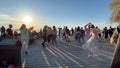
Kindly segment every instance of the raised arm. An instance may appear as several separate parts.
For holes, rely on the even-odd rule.
[[[88,26],[93,23],[89,23],[84,26],[85,30],[87,27]]]

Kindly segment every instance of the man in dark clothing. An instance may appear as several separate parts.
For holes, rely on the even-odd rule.
[[[66,38],[66,42],[70,42],[69,38],[68,37],[70,36],[70,32],[67,26],[66,25],[65,34]]]
[[[42,46],[45,47],[45,42],[47,42],[47,30],[48,26],[46,24],[43,29],[43,39]]]
[[[77,32],[75,36],[76,40],[80,43],[81,42],[82,34],[82,29],[81,31],[80,26],[77,27]]]
[[[72,27],[71,31],[71,35],[72,37],[74,33],[74,29]]]
[[[85,32],[82,26],[81,29],[81,37],[83,43],[84,41]]]
[[[5,38],[5,27],[3,25],[1,28],[1,37],[4,38]]]
[[[9,38],[13,38],[13,32],[12,27],[14,27],[10,24],[9,23],[9,28],[7,30],[7,37]]]
[[[108,38],[108,30],[106,26],[105,27],[102,33],[103,33],[104,37],[104,41],[106,41]]]
[[[110,26],[109,30],[108,30],[110,38],[111,38],[113,33],[114,29]]]

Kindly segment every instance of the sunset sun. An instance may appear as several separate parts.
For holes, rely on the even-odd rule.
[[[23,20],[25,23],[29,23],[29,25],[32,21],[32,17],[30,16],[25,16],[23,19]]]

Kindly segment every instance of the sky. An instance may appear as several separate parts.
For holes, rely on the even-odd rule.
[[[59,27],[68,26],[69,28],[73,27],[77,27],[78,26],[82,27],[88,23],[90,22],[94,24],[100,28],[103,28],[105,26],[109,27],[110,26],[114,27],[117,25],[115,24],[110,24],[109,21],[109,17],[111,16],[111,12],[109,8],[110,7],[108,7],[112,0],[0,0],[0,26],[5,26],[7,28],[9,24],[13,24],[13,28],[15,29],[19,29],[19,28],[23,23],[27,24],[27,26],[28,28],[32,26],[34,26],[35,29],[39,29],[43,27],[45,25],[51,26],[56,25],[54,26]],[[25,16],[31,16],[33,21],[29,24],[26,23],[22,21]]]

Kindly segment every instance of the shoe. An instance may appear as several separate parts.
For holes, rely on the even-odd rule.
[[[97,54],[93,54],[93,56],[99,56]]]
[[[42,46],[45,47],[45,46],[42,42]]]
[[[91,57],[91,55],[88,55],[88,57]]]
[[[25,51],[25,55],[28,55],[28,53],[29,52]]]

